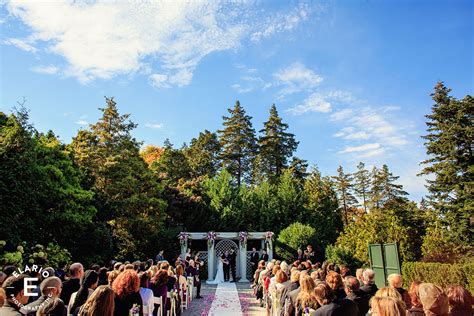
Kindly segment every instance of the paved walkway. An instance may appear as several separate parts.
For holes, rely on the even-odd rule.
[[[188,309],[184,311],[183,316],[206,316],[210,315],[223,316],[242,316],[266,316],[265,309],[260,307],[254,296],[249,283],[225,283],[223,284],[215,285],[203,284],[201,291],[202,299],[194,299],[191,303]]]

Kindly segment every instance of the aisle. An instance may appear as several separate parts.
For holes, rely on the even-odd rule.
[[[224,315],[229,316],[242,316],[241,306],[238,293],[237,288],[235,283],[226,282],[224,283],[218,284],[215,294],[215,296],[208,314],[210,316],[220,316]]]

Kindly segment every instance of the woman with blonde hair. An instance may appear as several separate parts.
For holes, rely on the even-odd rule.
[[[97,288],[94,292],[86,301],[81,307],[78,316],[114,316],[115,304],[114,300],[115,296],[114,292],[110,286],[102,285]]]
[[[302,315],[306,308],[316,309],[318,306],[318,302],[314,292],[316,286],[313,279],[308,275],[304,275],[300,280],[300,290],[298,295],[296,299],[296,306],[297,312],[296,310],[297,315]]]
[[[390,296],[374,296],[371,300],[371,316],[406,316],[405,303],[400,299],[395,298]]]

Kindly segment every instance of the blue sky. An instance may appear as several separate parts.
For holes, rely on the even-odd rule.
[[[416,201],[425,193],[424,179],[416,176],[420,169],[419,162],[426,157],[421,137],[425,132],[424,115],[429,113],[432,102],[429,95],[437,80],[443,80],[458,97],[473,93],[473,51],[474,9],[472,1],[345,1],[253,1],[237,3],[223,2],[170,2],[133,4],[122,1],[118,4],[90,1],[2,1],[0,5],[0,110],[8,112],[25,96],[34,126],[42,132],[51,129],[66,142],[89,123],[95,122],[100,114],[97,108],[104,104],[103,96],[114,96],[122,113],[131,113],[133,121],[140,125],[133,134],[146,144],[161,145],[167,137],[178,147],[205,129],[215,131],[221,127],[222,117],[238,98],[252,117],[255,130],[261,129],[273,102],[300,142],[297,155],[315,165],[326,175],[334,174],[339,163],[351,172],[360,160],[369,166],[387,163]]]

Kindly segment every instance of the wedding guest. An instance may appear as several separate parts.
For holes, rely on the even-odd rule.
[[[447,286],[445,292],[448,297],[448,300],[450,308],[449,316],[469,316],[473,315],[472,303],[474,303],[471,295],[469,291],[467,291],[464,287],[457,285]]]
[[[115,305],[114,316],[128,316],[131,310],[134,305],[139,306],[139,316],[143,316],[143,309],[140,307],[144,305],[139,292],[140,290],[140,281],[136,272],[132,269],[128,269],[118,275],[113,284],[112,287],[115,293]]]
[[[201,280],[199,276],[199,271],[196,269],[195,264],[193,260],[190,260],[189,265],[186,269],[186,274],[189,276],[193,277],[194,285],[196,288],[196,297],[197,299],[201,299],[203,297],[200,295],[201,287]]]
[[[340,272],[339,272],[342,278],[344,279],[345,277],[350,275],[350,269],[345,265],[339,265]]]
[[[17,277],[13,276],[10,276],[4,281],[3,286],[6,295],[6,299],[3,305],[0,309],[0,315],[5,316],[22,316],[19,310],[20,308],[17,304],[17,302],[21,304],[26,304],[29,297],[25,295],[24,290],[25,280],[23,280],[29,276],[22,274]]]
[[[87,299],[94,291],[98,285],[98,273],[94,270],[86,270],[81,280],[80,287],[78,291],[73,293],[70,298],[70,303],[68,307],[68,315],[77,315],[81,306],[84,304]]]
[[[164,250],[160,250],[158,254],[156,255],[155,262],[157,262],[157,263],[161,261],[164,261],[165,260],[164,255]]]
[[[422,282],[416,280],[412,282],[408,292],[410,297],[411,302],[411,306],[407,311],[407,315],[410,316],[425,316],[421,302],[419,296],[419,286]]]
[[[66,272],[65,271],[67,263],[64,261],[63,261],[58,264],[58,267],[55,272],[55,276],[61,279],[62,282],[65,281]]]
[[[361,291],[371,297],[374,296],[378,289],[375,283],[375,272],[371,269],[365,269],[363,273],[363,286],[360,287]]]
[[[297,251],[297,257],[296,255],[297,260],[301,262],[305,260],[304,254],[302,249],[300,248],[298,248]]]
[[[252,247],[252,251],[250,254],[250,261],[252,272],[252,276],[254,276],[256,269],[257,271],[259,261],[259,257],[260,257],[258,252],[257,252],[255,247]]]
[[[351,276],[347,276],[344,280],[344,287],[346,294],[346,298],[352,301],[357,304],[360,315],[366,315],[369,309],[369,301],[367,295],[363,295],[360,290],[360,286],[359,282],[356,277]]]
[[[149,287],[149,277],[148,273],[144,272],[140,272],[138,276],[139,276],[140,282],[140,295],[142,299],[143,303],[144,311],[144,316],[151,316],[152,313],[148,313],[149,310],[153,311],[154,303],[154,297],[153,292]]]
[[[99,270],[99,278],[98,285],[108,285],[108,269],[105,267],[101,267]]]
[[[315,253],[313,250],[313,249],[312,245],[307,245],[307,247],[304,253],[304,259],[311,262],[311,264],[316,262],[316,258]]]
[[[59,297],[62,288],[62,284],[61,280],[57,277],[49,277],[42,281],[40,285],[40,291],[42,295],[37,299],[31,303],[21,308],[20,312],[25,315],[32,316],[36,315],[38,310],[44,305],[46,301],[50,300],[53,298]],[[60,299],[55,301],[54,309],[55,311],[55,315],[67,315],[67,310],[64,303]]]
[[[84,271],[83,267],[81,263],[74,263],[69,267],[70,273],[70,278],[63,282],[62,289],[60,297],[64,304],[69,305],[70,298],[73,293],[78,291],[80,287],[80,279],[84,276]]]
[[[396,290],[399,292],[408,309],[411,307],[411,300],[409,295],[407,291],[402,287],[403,285],[403,280],[401,275],[399,274],[390,274],[387,278],[388,283],[390,287]]]
[[[336,298],[332,290],[328,284],[324,283],[319,283],[314,290],[314,293],[316,300],[320,307],[316,311],[314,314],[316,316],[330,316],[343,315],[341,306],[335,302]]]
[[[345,298],[346,294],[343,284],[342,279],[340,274],[334,271],[329,271],[326,277],[326,282],[331,288],[333,292],[337,299],[341,299]]]
[[[372,315],[387,316],[406,316],[405,305],[402,300],[391,297],[385,296],[374,296],[371,300],[371,305]]]
[[[297,298],[301,290],[301,285],[305,277],[308,276],[307,271],[304,270],[302,271],[297,270],[301,273],[300,274],[299,283],[297,288],[292,291],[288,293],[288,302],[285,302],[285,311],[286,315],[292,316],[296,314],[297,306]]]
[[[114,281],[120,273],[118,270],[113,270],[109,272],[107,276],[108,284],[109,286],[113,286],[112,285]]]
[[[114,292],[110,286],[103,285],[98,287],[82,306],[79,312],[79,316],[113,316],[115,309],[115,296]]]
[[[165,302],[166,302],[167,294],[168,290],[167,289],[168,280],[169,276],[168,277],[168,272],[163,270],[159,270],[155,276],[151,279],[151,286],[150,286],[153,291],[154,295],[154,297],[162,297]],[[162,315],[166,315],[166,311],[165,304],[159,308],[162,308]],[[155,310],[153,314],[157,314]],[[155,309],[157,309],[157,306],[155,306]]]
[[[40,316],[66,316],[67,314],[67,310],[62,300],[58,297],[53,297],[45,301],[39,306],[38,311],[33,315]]]
[[[262,248],[262,254],[260,258],[260,260],[262,260],[266,262],[270,261],[269,260],[269,256],[264,248],[263,250]]]
[[[314,292],[316,287],[316,286],[313,280],[309,275],[305,275],[300,282],[300,290],[296,299],[296,306],[295,310],[298,315],[302,315],[303,311],[307,308],[311,308],[316,310],[318,307],[318,303]]]
[[[360,268],[356,270],[356,277],[359,282],[360,286],[361,285],[365,284],[363,282],[363,273],[364,269]]]
[[[6,298],[5,290],[4,289],[0,287],[0,308],[4,305]],[[0,284],[2,284],[1,282]]]

